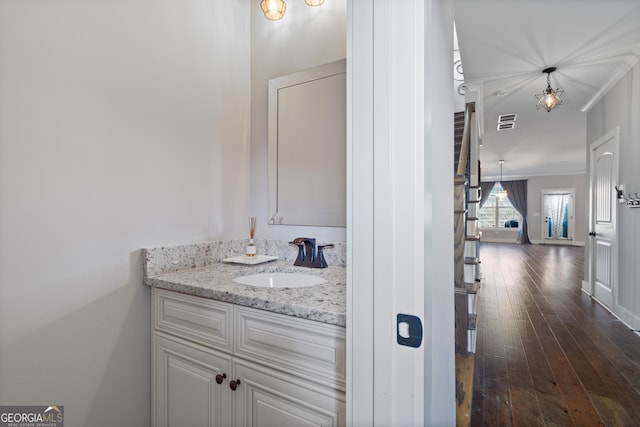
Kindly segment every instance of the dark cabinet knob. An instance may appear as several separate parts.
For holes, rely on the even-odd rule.
[[[231,389],[231,390],[235,391],[240,384],[240,380],[238,379],[236,380],[232,380],[229,385]]]
[[[227,377],[225,373],[221,374],[216,375],[215,379],[217,384],[222,384],[222,383],[226,377]]]
[[[589,232],[588,235],[594,237],[592,236],[596,236],[596,233],[594,232]]]

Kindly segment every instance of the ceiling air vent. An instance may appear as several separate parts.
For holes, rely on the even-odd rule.
[[[505,114],[499,115],[498,120],[499,123],[506,122],[515,122],[517,115],[517,113],[508,113],[510,114]]]
[[[499,131],[509,129],[513,129],[515,126],[515,122],[517,115],[517,113],[508,113],[510,114],[505,114],[499,115],[498,119],[497,130]]]

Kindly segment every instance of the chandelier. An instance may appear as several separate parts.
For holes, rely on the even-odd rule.
[[[564,90],[557,88],[555,90],[551,88],[550,79],[550,74],[555,71],[556,71],[557,67],[548,67],[550,68],[545,68],[542,72],[547,74],[547,87],[542,93],[534,95],[538,99],[537,108],[538,110],[544,108],[548,112],[549,112],[556,107],[562,104],[563,100],[559,97],[564,93]]]
[[[286,9],[286,3],[282,0],[262,0],[260,4],[262,10],[264,14],[266,19],[273,21],[280,20],[284,16]]]
[[[259,3],[264,14],[266,19],[273,21],[276,21],[282,19],[285,13],[286,9],[286,4],[284,0],[263,0]],[[325,0],[305,0],[305,3],[309,6],[315,7],[323,4]]]

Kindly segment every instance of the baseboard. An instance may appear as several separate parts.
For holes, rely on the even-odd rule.
[[[573,246],[584,247],[586,242],[582,241],[570,240],[559,241],[549,240],[531,240],[532,244],[539,244],[558,245]]]
[[[545,244],[552,245],[561,245],[570,246],[585,247],[586,243],[583,241],[568,240],[564,241],[560,241],[538,240],[530,239],[530,243],[537,245]],[[481,242],[494,243],[517,243],[517,239],[509,238],[503,238],[491,237],[483,235],[481,238]]]
[[[591,296],[591,294],[590,285],[588,281],[583,280],[582,283],[582,291],[586,293],[587,295]]]
[[[608,311],[615,317],[623,323],[631,330],[637,333],[640,331],[640,317],[639,317],[620,305],[616,305],[614,310],[608,307],[584,289],[585,283],[583,280],[583,287],[582,291],[589,295],[593,300],[599,304]]]
[[[614,313],[613,314],[620,320],[633,330],[636,331],[640,330],[640,318],[625,308],[619,305],[617,305]]]

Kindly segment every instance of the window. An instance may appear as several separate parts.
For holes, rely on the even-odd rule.
[[[486,202],[480,210],[479,225],[482,228],[518,228],[520,224],[520,214],[513,206],[507,197],[497,197],[496,193],[504,190],[498,181],[494,186]]]

